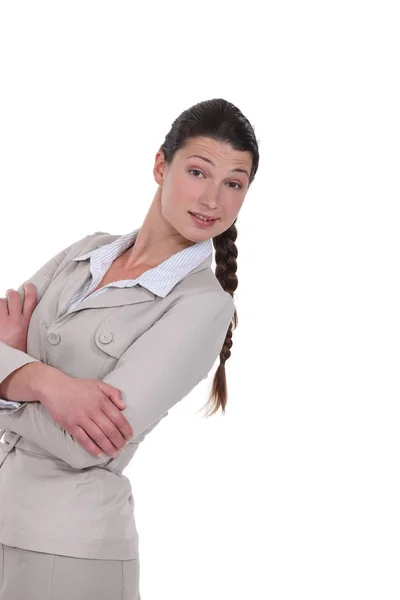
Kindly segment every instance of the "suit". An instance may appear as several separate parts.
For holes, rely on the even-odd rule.
[[[148,271],[125,287],[105,287],[90,295],[97,284],[90,271],[95,253],[118,247],[119,239],[127,244],[134,240],[139,229],[131,234],[120,236],[100,232],[84,237],[56,255],[30,279],[36,285],[38,302],[30,321],[26,354],[0,342],[0,382],[16,369],[30,362],[40,361],[53,366],[74,377],[98,379],[121,390],[123,400],[127,407],[123,413],[133,429],[134,437],[114,458],[93,456],[56,422],[40,402],[10,404],[10,410],[0,410],[0,429],[5,438],[0,445],[0,543],[35,551],[84,558],[128,560],[139,557],[138,535],[134,517],[134,501],[129,480],[123,472],[147,434],[210,372],[221,350],[235,308],[231,295],[224,291],[211,268],[212,256],[210,252],[192,269],[179,252],[170,258],[182,267],[181,271],[171,270],[171,260],[165,261],[167,278],[159,295],[155,287],[157,279]],[[198,251],[199,245],[182,251]],[[24,294],[22,285],[18,290],[22,299]]]

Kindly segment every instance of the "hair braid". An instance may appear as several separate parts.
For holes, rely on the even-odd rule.
[[[216,263],[215,274],[223,289],[229,293],[233,297],[238,284],[238,279],[236,274],[237,266],[238,249],[235,243],[237,236],[236,220],[229,228],[219,235],[213,238],[213,243],[215,250],[215,259]],[[230,324],[220,354],[220,363],[214,377],[209,399],[210,404],[215,397],[220,399],[220,403],[215,405],[209,416],[215,413],[220,406],[224,414],[227,401],[227,387],[225,369],[225,363],[231,357],[232,337],[232,330],[238,326],[238,317],[236,309],[234,312],[233,319]]]

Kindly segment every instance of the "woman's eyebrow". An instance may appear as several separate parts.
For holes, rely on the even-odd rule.
[[[213,166],[215,167],[215,164],[209,159],[200,155],[195,154],[188,157],[186,158],[188,159],[194,157],[200,158],[200,159],[204,160],[209,163]],[[249,174],[248,174],[247,170],[246,170],[239,168],[238,168],[231,169],[231,172],[241,172],[246,174],[249,179]]]

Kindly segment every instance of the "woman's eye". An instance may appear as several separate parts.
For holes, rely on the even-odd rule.
[[[242,185],[241,185],[236,182],[232,182],[234,181],[230,182],[229,183],[229,184],[233,184],[238,187],[234,188],[235,189],[241,189],[242,187]],[[196,169],[191,169],[190,168],[189,173],[195,172],[193,173],[201,173],[203,176],[203,174],[200,170]],[[230,187],[232,187],[231,185]]]

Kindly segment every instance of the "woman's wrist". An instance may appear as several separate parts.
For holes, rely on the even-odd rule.
[[[51,392],[51,388],[57,376],[57,382],[62,375],[67,377],[63,372],[49,365],[47,365],[39,361],[35,361],[22,366],[17,369],[4,379],[0,386],[0,394],[3,399],[11,401],[24,402],[32,402],[37,401],[41,402],[46,399]]]
[[[37,369],[31,369],[30,393],[35,399],[45,405],[47,400],[51,399],[54,394],[54,390],[58,388],[63,382],[69,376],[59,369],[43,363],[31,363],[39,365]]]

